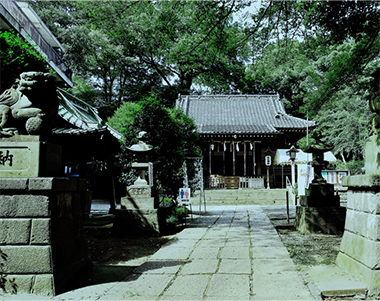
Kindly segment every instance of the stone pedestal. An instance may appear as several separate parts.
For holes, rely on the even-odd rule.
[[[380,296],[380,175],[361,175],[359,176],[352,176],[343,178],[343,185],[348,186],[347,203],[347,215],[345,225],[345,231],[341,243],[340,252],[337,257],[336,264],[356,277],[361,281],[366,284],[369,291],[370,296]]]
[[[88,257],[83,233],[81,209],[83,207],[81,203],[85,197],[86,188],[84,179],[54,178],[0,178],[0,250],[8,256],[6,262],[0,258],[0,262],[4,264],[0,269],[7,279],[15,279],[18,293],[30,293],[38,295],[54,296],[64,291],[69,282],[73,280],[78,273],[87,268],[91,267],[91,263]],[[6,282],[7,291],[12,292],[10,282]]]
[[[0,177],[30,177],[53,176],[62,176],[62,155],[61,146],[55,144],[48,141],[40,136],[17,135],[9,138],[0,138]]]
[[[334,195],[334,185],[322,182],[323,183],[311,183],[309,189],[306,190],[306,196],[300,196],[300,206],[296,207],[295,227],[299,232],[308,234],[308,233],[343,234],[345,220],[346,208],[340,206],[340,200],[339,196]]]
[[[124,236],[149,235],[157,235],[160,233],[159,226],[159,214],[158,209],[154,208],[154,197],[151,196],[151,187],[147,185],[132,185],[127,188],[129,196],[121,198],[121,210],[116,210],[115,213],[114,232],[118,235]]]
[[[295,227],[299,232],[307,234],[312,233],[322,233],[332,235],[342,234],[344,230],[346,208],[342,207],[307,207],[297,206],[296,209]]]
[[[151,187],[147,185],[134,185],[127,187],[127,191],[130,197],[125,197],[121,199],[121,204],[122,208],[127,209],[145,209],[149,210],[154,209],[154,199],[151,195]]]

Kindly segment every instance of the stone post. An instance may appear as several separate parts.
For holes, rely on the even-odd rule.
[[[6,279],[14,279],[17,286],[17,293],[27,293],[39,295],[52,296],[63,292],[75,275],[83,269],[91,267],[91,263],[88,257],[82,227],[81,205],[86,189],[84,180],[80,179],[58,178],[0,178],[0,250],[7,255],[7,260],[0,260],[3,264],[0,271],[6,275]],[[11,282],[7,281],[5,285],[8,292],[12,292]]]

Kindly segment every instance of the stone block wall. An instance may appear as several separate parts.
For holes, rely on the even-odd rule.
[[[380,295],[380,182],[378,177],[370,176],[352,176],[344,179],[344,183],[348,186],[347,201],[347,213],[345,225],[345,231],[342,240],[340,250],[337,259],[337,264],[355,276],[369,287],[369,295]]]
[[[74,275],[82,269],[90,265],[84,240],[81,215],[86,189],[84,180],[64,178],[0,178],[0,250],[7,255],[6,261],[0,257],[2,273],[6,275],[6,279],[15,279],[18,293],[28,293],[52,296],[63,291],[65,287]],[[7,291],[12,291],[9,280],[6,285]]]

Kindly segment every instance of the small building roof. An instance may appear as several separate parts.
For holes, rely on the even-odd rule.
[[[117,131],[105,123],[99,116],[96,109],[68,92],[60,88],[57,88],[57,94],[59,101],[58,115],[70,125],[69,127],[57,127],[53,129],[53,134],[65,134],[76,135],[93,133],[98,132],[108,132],[117,139],[122,139],[122,135]]]
[[[111,157],[119,151],[120,145],[119,141],[122,137],[122,135],[103,121],[97,113],[96,109],[61,88],[57,88],[57,94],[59,102],[58,115],[53,126],[52,133],[54,138],[62,145],[64,157],[65,161],[76,161],[74,160],[90,161],[94,158],[104,160]]]
[[[177,107],[182,108],[186,114],[193,118],[200,134],[280,134],[280,133],[297,131],[306,133],[307,128],[312,129],[317,125],[314,121],[307,121],[303,119],[291,116],[286,113],[282,101],[278,95],[190,95],[185,96],[180,96],[176,103]]]

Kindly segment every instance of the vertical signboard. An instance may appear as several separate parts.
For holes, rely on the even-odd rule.
[[[149,166],[148,170],[149,176],[149,185],[150,187],[154,186],[153,181],[153,163],[151,162],[149,162]]]
[[[179,193],[180,203],[183,205],[189,205],[190,203],[191,189],[189,188],[181,188],[179,189]]]

